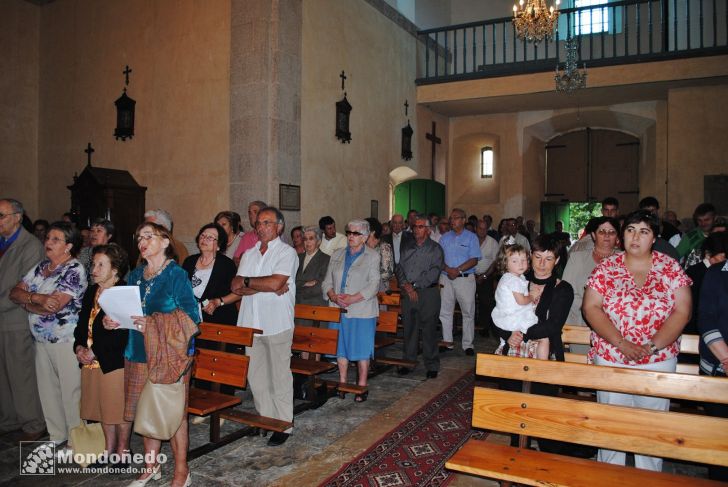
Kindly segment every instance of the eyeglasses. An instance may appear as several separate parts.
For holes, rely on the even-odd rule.
[[[255,224],[256,227],[263,226],[269,226],[277,224],[277,222],[275,221],[269,221],[266,220],[262,221],[256,221]]]
[[[213,241],[219,240],[218,239],[218,238],[212,235],[207,234],[203,234],[199,236],[200,240]]]
[[[0,214],[0,219],[4,219],[5,217],[21,213],[19,212],[12,212],[10,213],[5,213],[7,214],[1,213]]]
[[[65,239],[63,239],[56,237],[52,237],[46,236],[45,241],[47,242],[49,241],[55,243],[66,243]]]
[[[428,225],[420,224],[416,224],[411,226],[414,228],[425,228],[429,227]]]
[[[598,229],[596,233],[603,236],[613,236],[617,234],[618,233],[614,230]]]
[[[154,234],[144,234],[137,236],[137,240],[136,238],[137,243],[139,243],[143,241],[148,241],[152,239],[154,237],[160,235]]]
[[[359,236],[363,236],[364,234],[360,232],[356,231],[352,231],[346,230],[345,232],[346,236],[352,236],[350,235]]]

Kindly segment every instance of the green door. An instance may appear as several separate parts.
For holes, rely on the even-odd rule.
[[[567,202],[541,202],[541,226],[540,233],[551,233],[555,231],[555,223],[559,220],[563,222],[564,226],[564,231],[569,231],[570,225],[570,204]]]
[[[439,182],[427,179],[416,179],[404,182],[396,186],[394,193],[394,213],[398,213],[406,216],[407,212],[412,209],[424,214],[435,213],[439,215],[445,215],[445,186]]]

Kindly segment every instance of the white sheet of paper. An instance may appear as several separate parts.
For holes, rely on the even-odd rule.
[[[143,316],[141,304],[139,286],[114,286],[104,291],[99,298],[99,304],[106,314],[114,320],[120,323],[121,328],[136,329],[130,316]]]

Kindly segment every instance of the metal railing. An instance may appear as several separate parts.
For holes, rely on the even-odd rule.
[[[564,41],[571,36],[578,40],[579,65],[583,62],[592,67],[685,57],[728,53],[728,0],[625,0],[587,7],[562,9],[553,38],[536,44],[524,42],[517,37],[510,17],[430,29],[417,32],[420,40],[418,84],[422,84],[549,71],[565,59]]]

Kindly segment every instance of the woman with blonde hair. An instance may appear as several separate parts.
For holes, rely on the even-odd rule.
[[[158,364],[158,356],[147,356],[147,348],[151,349],[144,336],[155,331],[150,327],[158,328],[170,322],[178,325],[174,332],[178,339],[173,343],[157,343],[157,352],[177,356],[186,354],[189,358],[187,367],[179,377],[173,377],[174,381],[182,380],[187,388],[189,383],[194,345],[192,337],[198,333],[197,325],[200,321],[199,306],[195,298],[187,272],[174,261],[175,255],[170,233],[166,228],[155,223],[147,222],[140,225],[135,233],[142,264],[130,272],[128,278],[129,285],[139,285],[143,316],[132,316],[136,330],[130,330],[125,353],[125,420],[139,422],[137,415],[137,405],[148,378],[153,371],[147,364]],[[188,424],[185,413],[178,428],[170,440],[174,458],[174,474],[171,485],[177,487],[191,485],[191,474],[187,463],[188,435]],[[161,465],[157,461],[162,441],[155,438],[143,436],[146,465],[146,471],[128,487],[142,487],[152,479],[159,481]],[[119,328],[119,324],[106,315],[103,322],[107,329]],[[183,401],[186,410],[186,392]]]

